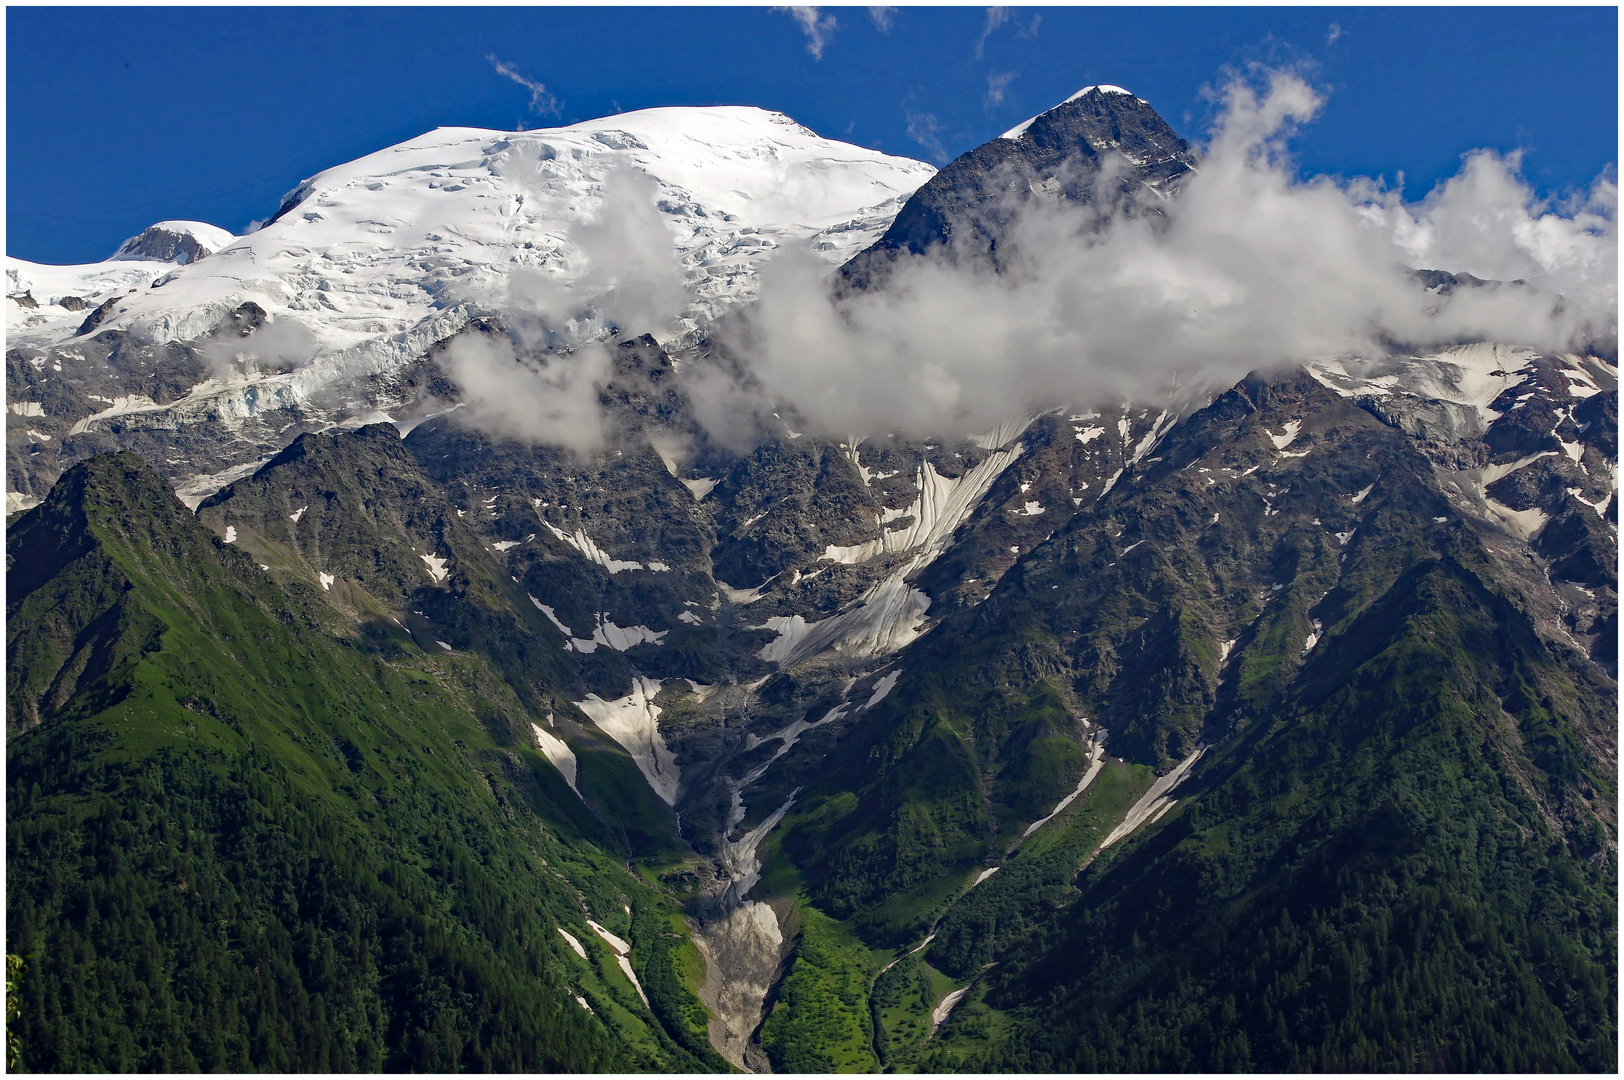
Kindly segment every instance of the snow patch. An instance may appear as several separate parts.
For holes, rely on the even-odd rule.
[[[617,965],[636,991],[646,1008],[650,1005],[630,962],[631,945],[594,920],[588,919],[588,924],[611,948],[615,952]]]
[[[227,525],[225,532],[224,543],[230,544],[235,542],[237,538],[237,532],[233,526]]]
[[[590,654],[601,644],[619,652],[624,652],[643,643],[660,645],[669,631],[656,632],[645,626],[620,627],[602,613],[596,615],[596,625],[591,639],[572,638],[572,643],[577,651]]]
[[[930,1038],[934,1036],[942,1025],[949,1017],[952,1011],[968,992],[971,987],[965,986],[946,995],[933,1011]]]
[[[543,604],[532,595],[527,594],[533,605],[545,615],[552,623],[567,639],[573,637],[573,632],[559,620],[553,608]]]
[[[1485,502],[1492,512],[1511,532],[1525,540],[1529,539],[1541,529],[1549,519],[1549,515],[1536,507],[1521,511],[1515,510],[1491,498],[1486,497]]]
[[[882,526],[879,537],[857,545],[827,547],[820,559],[845,564],[860,564],[883,554],[903,553],[922,548],[932,551],[931,560],[945,548],[953,533],[971,513],[993,483],[1023,452],[1025,446],[1018,444],[1011,448],[998,450],[957,478],[943,477],[929,461],[922,461],[917,470],[915,484],[918,494],[907,508],[882,515],[877,524],[883,526],[886,521],[912,516],[912,524],[907,529],[885,530]]]
[[[321,588],[325,591],[329,591],[331,586],[335,582],[336,578],[332,575],[319,571],[318,576]]]
[[[1091,426],[1093,425],[1074,429],[1076,439],[1085,446],[1092,440],[1101,436],[1105,433],[1106,429],[1102,426]]]
[[[1284,425],[1283,433],[1277,436],[1265,427],[1264,431],[1277,450],[1283,450],[1293,442],[1300,432],[1302,425],[1302,420],[1291,420]]]
[[[865,711],[873,707],[885,698],[895,686],[901,674],[901,669],[896,669],[888,673],[874,684],[872,695],[866,703],[862,706],[860,711]]]
[[[764,591],[768,588],[778,575],[774,574],[760,585],[750,589],[738,589],[728,585],[718,579],[715,583],[723,595],[732,603],[740,605],[746,605],[761,599]]]
[[[724,898],[724,903],[730,900],[735,903],[742,902],[760,878],[760,863],[756,853],[761,842],[782,819],[793,804],[800,789],[796,788],[781,806],[737,841],[724,840],[722,851],[723,866],[730,879]]]
[[[559,540],[574,548],[590,561],[603,567],[612,574],[630,570],[639,570],[644,568],[642,562],[615,559],[602,550],[583,530],[577,529],[572,533],[566,533],[540,517],[538,511],[538,517],[546,528]]]
[[[1039,828],[1057,815],[1084,793],[1103,768],[1105,758],[1104,749],[1104,731],[1096,732],[1090,739],[1088,765],[1083,776],[1074,790],[1060,801],[1049,814],[1029,825],[1020,838],[1022,842]]]
[[[1136,828],[1164,812],[1169,793],[1185,779],[1191,768],[1204,752],[1206,745],[1202,743],[1182,762],[1165,776],[1158,778],[1147,792],[1135,803],[1121,823],[1117,825],[1101,844],[1099,849],[1101,853],[1117,841],[1131,834]]]
[[[445,568],[447,562],[446,558],[425,554],[418,557],[425,563],[428,573],[433,581],[437,583],[443,582],[450,574]]]
[[[533,722],[531,725],[537,747],[561,774],[572,791],[580,795],[577,785],[577,760],[573,751],[564,740],[554,735]]]
[[[657,721],[662,709],[652,701],[660,689],[660,681],[637,676],[633,678],[631,691],[627,696],[608,702],[592,693],[575,705],[632,756],[651,788],[669,805],[674,805],[680,782],[680,771],[659,730]]]
[[[587,954],[580,940],[569,932],[560,927],[557,927],[558,933],[563,936],[573,951],[577,953],[582,959],[587,959]]]
[[[707,478],[685,479],[678,477],[679,481],[686,487],[697,501],[702,501],[719,482],[719,479]]]
[[[308,508],[308,504],[299,508],[288,516],[291,522],[297,524]]]
[[[1542,458],[1555,455],[1558,451],[1546,450],[1504,464],[1484,466],[1480,471],[1480,486],[1486,488],[1506,476],[1516,472]]]

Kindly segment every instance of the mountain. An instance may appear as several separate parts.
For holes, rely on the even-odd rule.
[[[29,1068],[895,1071],[1510,1070],[1616,1069],[1617,355],[1488,341],[1304,359],[1221,384],[1045,403],[977,436],[801,432],[793,401],[771,406],[752,441],[721,437],[701,373],[738,362],[717,325],[748,305],[770,244],[824,243],[834,292],[881,294],[900,259],[1006,262],[1005,229],[1022,200],[1061,198],[1110,213],[1155,215],[1198,159],[1146,103],[1115,87],[1092,87],[939,171],[826,141],[759,109],[653,110],[538,133],[438,132],[305,181],[266,227],[188,264],[120,261],[73,273],[120,289],[70,319],[21,304],[8,361],[8,490],[42,501],[8,517],[8,949],[27,958],[20,1031]],[[612,319],[619,282],[597,276],[592,219],[617,200],[630,162],[676,256],[707,272],[678,321],[650,334]],[[602,444],[573,450],[472,420],[459,350],[544,372],[589,354]],[[508,290],[525,266],[573,297],[546,320]],[[1416,290],[1499,287],[1447,269],[1415,273]]]
[[[843,283],[863,289],[885,281],[897,259],[942,254],[955,260],[985,260],[998,267],[1009,257],[1000,250],[1011,221],[1034,199],[1096,207],[1102,219],[1115,214],[1157,214],[1160,201],[1176,196],[1181,179],[1197,166],[1195,151],[1146,102],[1117,86],[1090,86],[1079,91],[1060,104],[959,157],[930,179],[911,197],[880,238],[840,268]]]
[[[113,445],[136,449],[176,478],[195,479],[200,498],[284,446],[286,430],[407,417],[415,392],[404,374],[427,350],[473,322],[511,308],[513,296],[555,298],[561,326],[572,317],[592,322],[591,306],[629,277],[656,293],[686,296],[671,312],[677,337],[753,296],[759,266],[785,244],[804,245],[833,264],[844,260],[887,227],[902,200],[933,174],[930,166],[818,137],[781,114],[743,107],[649,109],[555,129],[510,132],[444,127],[299,183],[265,227],[220,246],[220,229],[163,222],[126,243],[109,263],[54,268],[7,258],[9,407],[30,422],[8,436],[8,507],[19,508],[42,496],[63,467]],[[246,353],[232,345],[246,318],[277,328]],[[206,259],[188,255],[187,242],[213,252]]]
[[[105,454],[69,470],[44,502],[8,530],[9,840],[8,944],[31,960],[21,1024],[29,1067],[56,1072],[95,1069],[650,1069],[684,1071],[721,1063],[687,1019],[700,1007],[687,992],[666,923],[676,911],[669,900],[602,853],[616,846],[531,740],[525,710],[493,667],[473,656],[434,656],[365,632],[301,581],[282,588],[232,545],[222,544],[138,457]],[[595,761],[583,752],[578,786],[590,794]]]
[[[189,221],[163,221],[150,226],[141,233],[126,240],[110,260],[143,260],[181,265],[185,265],[209,256],[233,243],[237,238],[227,231],[206,223]]]

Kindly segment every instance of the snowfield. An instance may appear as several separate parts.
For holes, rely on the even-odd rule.
[[[642,215],[664,224],[667,243],[653,257],[668,261],[688,291],[687,328],[755,295],[759,267],[785,244],[805,244],[834,266],[868,245],[887,227],[906,197],[935,173],[930,165],[819,137],[782,114],[747,106],[646,109],[559,128],[511,132],[444,127],[308,178],[286,197],[277,217],[258,231],[239,238],[200,222],[164,222],[125,243],[174,259],[124,256],[85,266],[53,267],[7,258],[7,292],[32,291],[39,308],[6,305],[10,342],[45,347],[69,340],[97,304],[122,297],[97,329],[120,328],[157,343],[195,338],[247,300],[311,332],[308,358],[326,358],[329,368],[378,370],[416,355],[478,315],[499,309],[511,286],[528,292],[551,286],[567,296],[578,283],[600,290],[615,268],[594,265],[582,244],[582,228],[599,221],[610,176],[636,176]],[[89,307],[72,311],[55,304],[63,296],[83,297]],[[185,235],[180,246],[152,241],[155,231]]]

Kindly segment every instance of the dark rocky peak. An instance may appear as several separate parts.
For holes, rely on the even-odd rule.
[[[370,424],[348,432],[303,433],[256,473],[256,477],[297,462],[305,463],[306,468],[340,468],[347,476],[364,460],[381,460],[393,465],[408,466],[412,464],[411,456],[404,450],[399,432],[392,424]],[[204,506],[218,501],[230,491],[228,487],[218,495],[205,500]]]
[[[126,240],[112,256],[114,260],[131,260],[189,264],[212,254],[235,239],[228,231],[199,222],[164,221],[150,226],[139,234]]]
[[[884,282],[898,257],[943,253],[956,260],[989,259],[995,267],[1003,264],[998,251],[1017,212],[1035,199],[1096,206],[1100,214],[1161,213],[1157,204],[1174,193],[1198,160],[1193,148],[1146,102],[1119,88],[1094,86],[954,160],[911,196],[884,236],[841,268],[843,288],[864,289]]]
[[[15,605],[84,553],[111,538],[136,551],[173,552],[184,547],[184,539],[195,533],[190,514],[166,481],[145,460],[129,452],[98,454],[65,471],[41,503],[14,520],[7,529],[7,573],[8,605]]]

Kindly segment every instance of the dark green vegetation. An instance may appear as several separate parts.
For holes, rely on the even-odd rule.
[[[935,929],[932,944],[882,974],[871,992],[878,1055],[892,1068],[1055,1071],[1328,1070],[1337,1071],[1613,1070],[1616,1066],[1616,687],[1603,665],[1539,632],[1523,572],[1444,498],[1416,442],[1305,378],[1250,379],[1180,426],[1138,472],[1013,568],[983,605],[952,615],[907,655],[908,677],[783,827],[812,899],[879,947],[905,948]],[[1167,813],[1102,852],[1096,846],[1148,782],[1147,764],[1163,774],[1203,743],[1211,746]],[[1081,800],[1006,857],[1022,828],[1070,788],[1084,765],[1070,716],[1086,716],[1109,729],[1114,760]],[[943,975],[972,989],[938,1035],[923,1042]],[[1288,457],[1263,441],[1293,418],[1305,429]],[[1002,863],[1001,871],[963,894],[974,868]]]
[[[699,1070],[725,1067],[708,1045],[672,901],[625,870],[621,835],[583,805],[541,756],[513,734],[525,712],[506,673],[476,653],[426,654],[405,635],[383,648],[296,580],[279,584],[234,547],[221,544],[136,457],[100,456],[66,473],[47,500],[8,529],[8,949],[25,957],[15,1032],[28,1070]],[[647,1008],[584,920],[590,915],[630,941]],[[579,958],[557,928],[581,940],[590,959]]]
[[[760,1039],[776,1072],[875,1072],[872,1023],[866,1007],[868,986],[876,972],[867,949],[849,937],[849,932],[815,909],[805,905],[795,913],[800,923],[792,965],[778,988]]]

